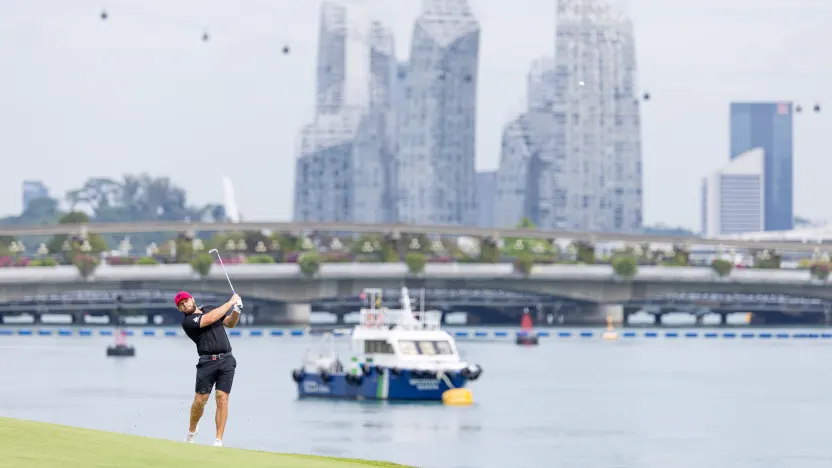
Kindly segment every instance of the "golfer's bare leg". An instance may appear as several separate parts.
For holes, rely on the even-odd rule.
[[[224,431],[228,415],[228,402],[229,394],[220,390],[215,390],[216,398],[216,440],[223,440]]]
[[[197,425],[199,421],[203,415],[205,406],[209,398],[209,394],[204,394],[196,393],[194,400],[191,407],[190,416],[190,424],[189,431],[192,433],[196,431]]]

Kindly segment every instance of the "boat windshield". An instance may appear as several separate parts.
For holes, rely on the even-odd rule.
[[[403,355],[426,355],[430,356],[435,355],[452,355],[453,351],[450,342],[442,340],[424,340],[420,341],[404,340],[399,340],[399,347]]]

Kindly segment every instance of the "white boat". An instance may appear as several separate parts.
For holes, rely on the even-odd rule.
[[[469,382],[477,380],[483,371],[479,365],[470,365],[460,359],[455,340],[449,333],[441,329],[441,311],[412,311],[408,289],[403,286],[401,296],[401,309],[381,308],[382,290],[372,288],[363,290],[361,296],[370,306],[360,310],[360,323],[351,330],[351,356],[343,363],[335,351],[331,334],[326,334],[325,339],[329,346],[321,353],[307,353],[300,367],[291,373],[297,385],[299,398],[310,397],[373,400],[440,400],[446,403],[467,404],[471,403],[471,393],[463,387]]]

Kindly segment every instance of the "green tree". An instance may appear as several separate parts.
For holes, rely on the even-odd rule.
[[[66,260],[74,261],[73,259],[78,255],[82,254],[89,255],[95,255],[107,250],[108,246],[102,236],[98,234],[92,233],[83,238],[76,236],[70,236],[63,234],[53,236],[47,246],[50,252],[63,254]],[[84,224],[90,222],[89,216],[82,212],[72,211],[61,216],[57,223],[62,224]]]
[[[427,261],[426,257],[422,252],[416,251],[411,251],[406,254],[405,261],[408,266],[410,273],[416,275],[420,274],[424,271]]]

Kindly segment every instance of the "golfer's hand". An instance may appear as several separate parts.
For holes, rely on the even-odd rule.
[[[242,302],[240,297],[238,294],[234,294],[231,298],[229,302],[236,305],[241,303]]]

